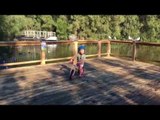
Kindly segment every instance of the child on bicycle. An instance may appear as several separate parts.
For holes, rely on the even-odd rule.
[[[70,61],[73,63],[75,63],[75,64],[78,68],[79,74],[79,78],[80,76],[81,78],[84,73],[84,62],[86,58],[85,51],[85,46],[82,45],[78,47],[78,53],[72,57]],[[76,64],[75,62],[76,60]]]

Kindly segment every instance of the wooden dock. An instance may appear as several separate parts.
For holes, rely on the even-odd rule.
[[[66,64],[68,63],[46,64],[45,66],[41,65],[21,68],[14,68],[0,71],[0,104],[3,105],[160,105],[160,67],[151,64],[140,62],[134,61],[136,62],[121,59],[113,57],[108,57],[104,58],[94,58],[86,60],[85,69],[85,77],[81,78],[76,77],[73,81],[68,79],[69,69],[65,68],[61,70],[60,69],[61,64]]]

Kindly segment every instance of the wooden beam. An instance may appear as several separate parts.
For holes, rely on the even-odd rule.
[[[136,44],[150,46],[160,46],[160,43],[146,42],[142,42],[136,41]],[[131,43],[132,45],[133,41],[128,41],[114,40],[110,40],[111,43]]]
[[[42,50],[41,53],[41,65],[45,65],[45,58],[46,54],[45,56],[45,51]]]
[[[133,47],[132,56],[132,60],[135,61],[136,59],[136,43],[137,42],[133,41]]]
[[[110,41],[108,41],[107,48],[107,57],[110,57],[111,49],[111,45]]]
[[[46,41],[47,44],[69,44],[73,43],[73,41]]]
[[[99,55],[97,54],[93,54],[89,55],[86,55],[86,57],[95,57]]]
[[[45,53],[46,49],[46,42],[42,41],[41,44],[41,65],[45,65],[45,61],[46,57]]]
[[[79,44],[84,43],[98,43],[98,40],[78,40],[78,43],[81,43]]]
[[[101,41],[98,41],[98,58],[102,57],[101,56]]]
[[[73,50],[73,54],[76,55],[77,55],[78,51],[78,42],[76,40],[74,43]],[[76,65],[77,63],[77,57],[76,59],[75,57],[74,62],[73,64]]]
[[[73,57],[67,57],[63,58],[58,58],[50,59],[46,60],[46,62],[57,61],[63,60],[67,60],[68,58],[68,60],[72,58]]]
[[[160,46],[160,43],[155,43],[143,42],[137,42],[136,44],[140,45],[153,46]]]
[[[110,43],[110,41],[108,40],[101,40],[101,43]]]
[[[10,63],[0,64],[0,66],[9,66],[22,65],[27,64],[40,63],[40,60],[34,60],[36,61],[32,61],[20,62]]]
[[[53,62],[51,61],[55,62],[54,61],[67,60],[71,59],[73,56],[68,57],[60,58],[48,59],[44,61],[49,62]],[[98,54],[94,54],[90,55],[86,55],[86,57],[91,57],[98,56]],[[104,54],[106,54],[105,52]]]
[[[132,45],[133,41],[127,41],[115,40],[110,40],[111,43],[131,43]]]

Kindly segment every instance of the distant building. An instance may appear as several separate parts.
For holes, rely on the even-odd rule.
[[[56,40],[58,38],[55,36],[55,32],[49,31],[42,31],[28,30],[24,30],[26,31],[22,31],[21,35],[16,37],[17,40],[34,40],[47,39],[51,40],[52,39]]]

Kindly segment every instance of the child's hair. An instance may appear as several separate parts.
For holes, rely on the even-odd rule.
[[[80,45],[78,48],[78,52],[82,49],[86,50],[85,49],[85,46],[84,45]]]

